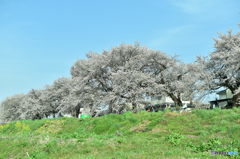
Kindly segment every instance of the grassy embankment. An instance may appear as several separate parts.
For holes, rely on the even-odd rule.
[[[148,159],[163,158],[175,159],[182,158],[220,158],[240,158],[240,155],[234,156],[220,155],[212,155],[211,151],[225,152],[230,151],[238,151],[240,154],[240,109],[235,108],[231,110],[196,110],[191,113],[185,113],[181,114],[172,112],[161,112],[155,113],[141,112],[136,114],[132,113],[127,113],[120,115],[116,115],[112,114],[97,118],[81,119],[69,118],[49,119],[30,121],[22,121],[12,122],[4,125],[0,125],[0,159],[12,158],[31,159],[39,158],[42,159],[82,159],[99,159],[103,158],[116,159],[137,159],[144,158]]]

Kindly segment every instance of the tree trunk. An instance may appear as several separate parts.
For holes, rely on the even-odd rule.
[[[116,101],[112,100],[111,100],[109,104],[108,112],[111,113],[115,113],[113,112],[114,110],[113,111],[114,103]]]
[[[175,106],[179,106],[179,107],[183,106],[181,99],[177,98],[175,99],[174,100]]]
[[[175,106],[179,106],[179,107],[183,106],[182,102],[180,98],[181,97],[177,97],[174,95],[169,93],[170,98],[174,101]]]
[[[78,104],[75,108],[75,116],[77,119],[80,113],[80,107],[82,107]]]
[[[234,94],[232,98],[232,107],[239,106],[240,106],[240,92],[239,92],[235,94]]]
[[[135,114],[137,111],[137,106],[136,102],[132,102],[132,107],[133,105],[132,110]]]

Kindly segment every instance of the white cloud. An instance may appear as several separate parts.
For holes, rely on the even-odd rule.
[[[172,4],[181,9],[185,12],[191,14],[196,14],[205,12],[205,11],[214,6],[215,2],[214,0],[173,0],[172,3]]]
[[[219,18],[225,17],[230,15],[235,14],[239,12],[240,1],[238,0],[171,0],[172,5],[180,9],[187,14],[204,16],[206,18],[211,18],[213,14],[213,17],[219,16]]]
[[[180,37],[185,37],[187,33],[195,28],[195,26],[193,25],[181,25],[183,26],[179,26],[171,28],[164,30],[163,30],[159,33],[157,33],[157,35],[159,38],[154,39],[150,41],[149,41],[148,45],[152,47],[167,46],[168,46],[174,43],[179,40]]]

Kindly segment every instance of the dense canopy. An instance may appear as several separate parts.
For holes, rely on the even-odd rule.
[[[59,78],[51,85],[39,90],[32,89],[27,95],[18,95],[10,97],[1,103],[0,110],[0,121],[7,122],[7,121],[23,119],[39,119],[51,116],[60,116],[64,114],[70,114],[78,118],[80,112],[80,108],[84,108],[86,113],[98,115],[102,112],[107,113],[122,113],[128,111],[136,112],[142,109],[146,103],[146,97],[165,96],[170,97],[174,102],[176,106],[182,106],[182,100],[185,99],[191,101],[203,91],[214,91],[220,88],[227,88],[231,90],[233,94],[233,105],[237,105],[239,100],[240,92],[240,33],[233,34],[230,32],[226,34],[222,34],[215,41],[215,51],[211,53],[208,58],[198,58],[198,63],[192,63],[186,64],[180,61],[175,57],[170,56],[160,51],[143,47],[138,44],[130,45],[124,44],[114,47],[110,50],[106,50],[101,53],[95,53],[91,52],[87,54],[87,59],[78,60],[71,68],[71,78]]]

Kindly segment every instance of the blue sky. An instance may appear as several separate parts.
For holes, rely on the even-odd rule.
[[[43,0],[39,1],[29,0],[0,0],[0,101],[9,96],[20,93],[26,93],[33,88],[43,88],[46,84],[50,84],[59,77],[70,77],[70,67],[79,59],[84,58],[86,53],[90,51],[100,52],[109,49],[122,43],[133,43],[137,41],[143,45],[153,49],[157,49],[172,55],[178,54],[180,59],[186,62],[193,62],[196,56],[204,56],[213,50],[214,43],[212,38],[217,37],[217,32],[225,32],[229,29],[233,29],[233,31],[239,31],[238,25],[240,22],[240,0],[100,0],[90,0],[86,1],[80,0]]]

